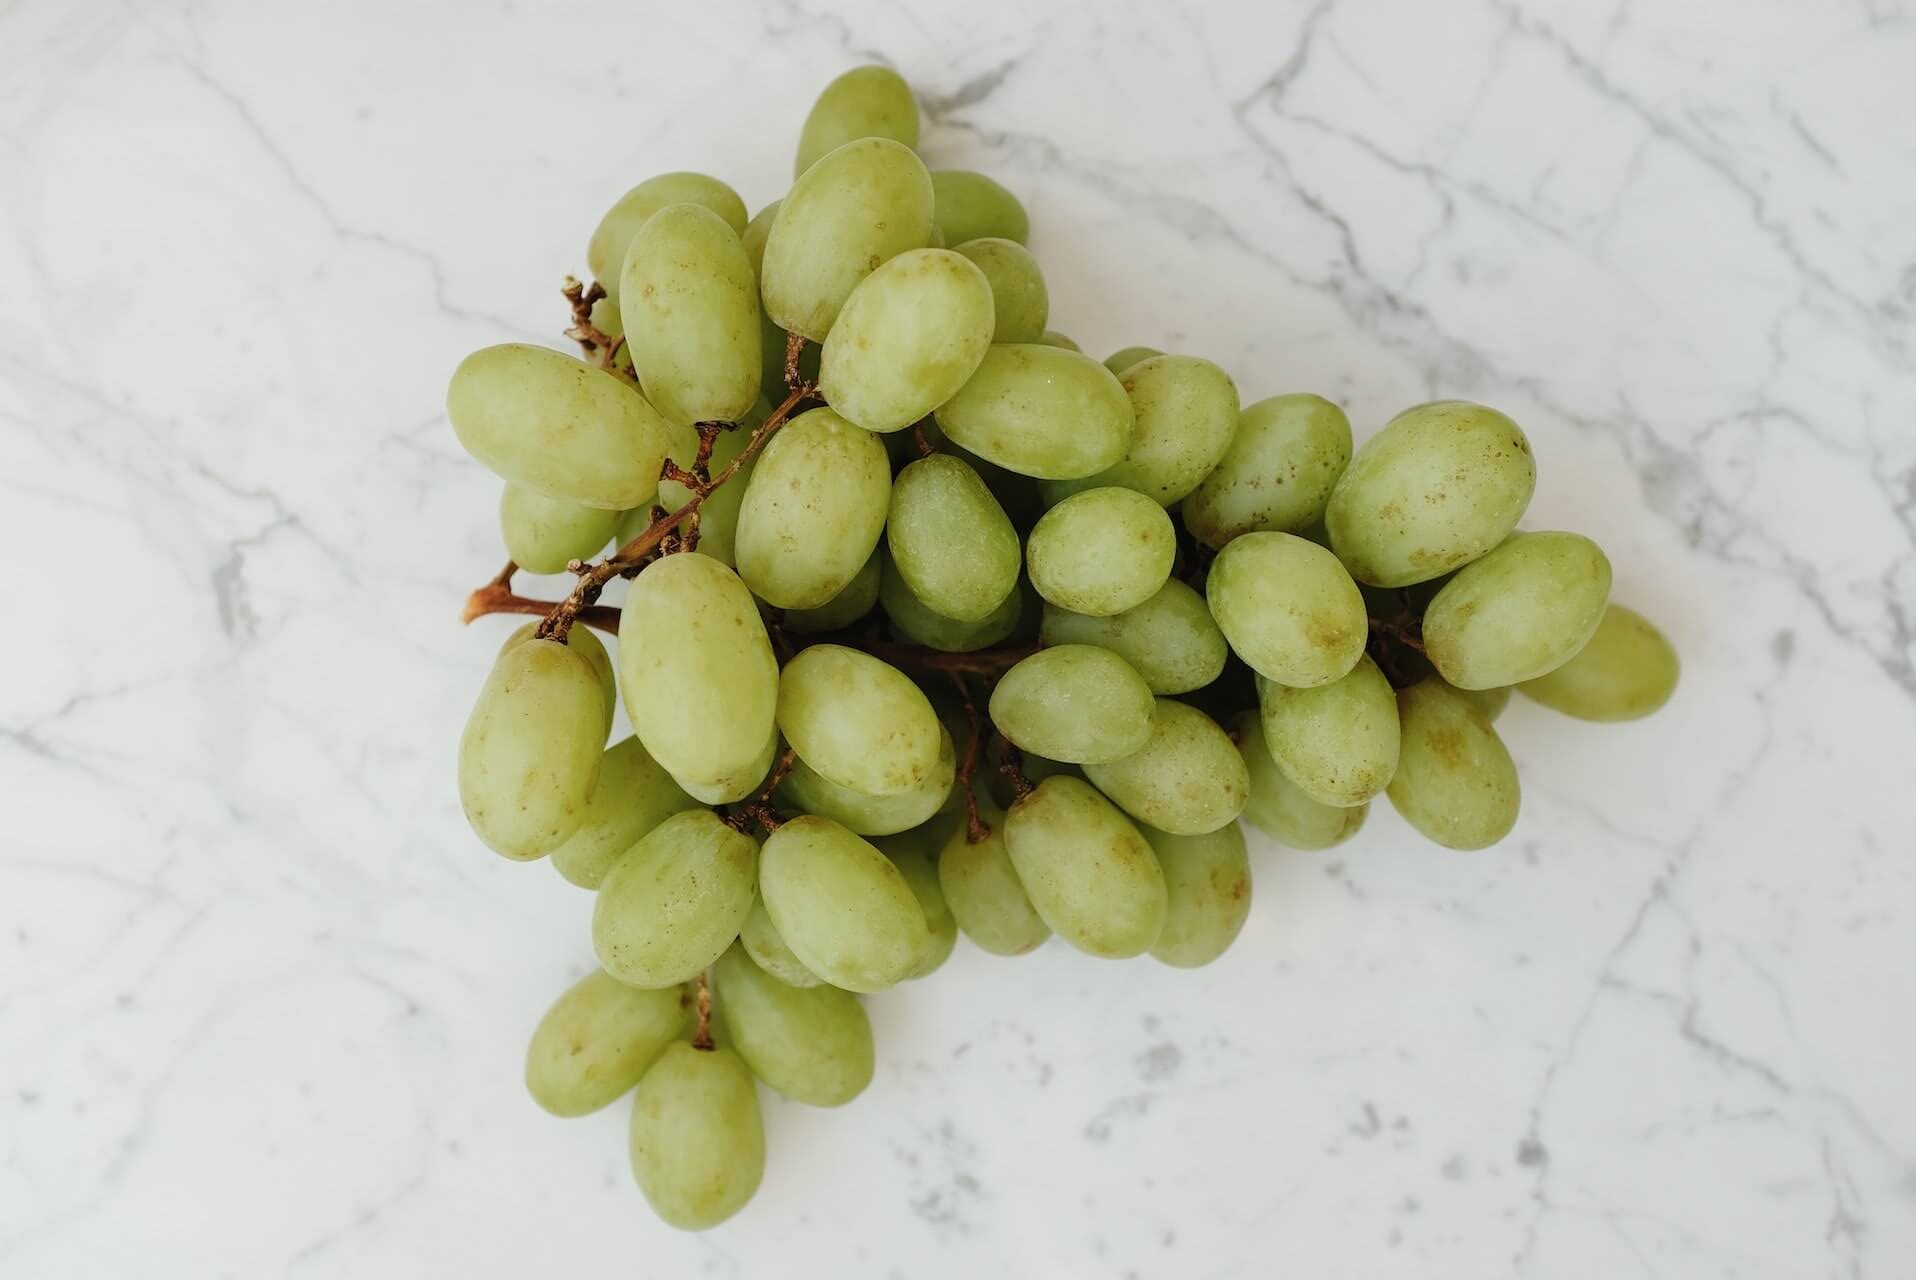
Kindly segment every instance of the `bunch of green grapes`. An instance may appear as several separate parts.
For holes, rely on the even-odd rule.
[[[751,1198],[764,1167],[758,1084],[814,1106],[844,1105],[872,1079],[873,1035],[858,996],[931,974],[963,934],[988,953],[1016,956],[1056,936],[1090,955],[1203,966],[1232,944],[1249,914],[1251,871],[1239,816],[1284,845],[1318,851],[1353,837],[1377,795],[1439,846],[1479,850],[1505,837],[1519,818],[1519,778],[1494,723],[1513,689],[1579,719],[1625,720],[1653,712],[1675,688],[1677,655],[1649,621],[1610,600],[1611,566],[1596,544],[1574,533],[1518,530],[1536,481],[1530,441],[1503,413],[1457,400],[1411,407],[1355,452],[1345,412],[1318,395],[1286,393],[1245,406],[1230,375],[1209,360],[1134,346],[1098,363],[1054,331],[1019,200],[982,174],[925,167],[913,95],[893,71],[864,66],[830,84],[804,124],[792,187],[753,218],[731,187],[698,173],[656,176],[623,195],[589,238],[594,289],[568,292],[589,360],[518,344],[477,351],[453,374],[448,413],[463,445],[505,481],[500,525],[517,566],[581,574],[574,595],[506,641],[459,745],[459,790],[474,832],[505,857],[549,860],[596,899],[590,937],[600,968],[561,997],[534,1032],[526,1082],[556,1115],[586,1114],[633,1092],[630,1162],[641,1190],[664,1221],[693,1230],[722,1222]],[[542,606],[509,596],[510,567],[477,608]],[[618,576],[631,582],[618,611],[592,602]],[[621,698],[634,734],[606,747]],[[587,623],[618,631],[616,662]]]

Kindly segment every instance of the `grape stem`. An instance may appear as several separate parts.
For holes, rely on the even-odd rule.
[[[588,288],[576,278],[568,275],[562,284],[562,293],[570,305],[573,324],[563,332],[578,342],[595,365],[637,385],[636,374],[617,366],[616,357],[626,343],[623,333],[615,338],[605,333],[592,323],[590,316],[593,305],[607,296],[604,287],[596,281]]]
[[[964,756],[957,769],[956,783],[963,790],[966,807],[966,839],[968,844],[976,844],[989,837],[992,829],[980,817],[977,798],[972,782],[980,756],[984,733],[983,721],[963,675],[950,671],[949,676],[961,699],[970,729]]]
[[[750,800],[738,806],[722,820],[739,832],[747,832],[754,822],[763,827],[768,833],[776,831],[785,821],[772,804],[773,794],[793,768],[797,758],[794,748],[787,746],[779,755],[759,792]]]
[[[1014,803],[1032,792],[1035,788],[1022,770],[1022,755],[1018,748],[1000,735],[1001,753],[999,771],[1006,779],[1012,791]]]
[[[700,971],[696,996],[696,1029],[691,1044],[695,1050],[710,1051],[715,1047],[711,1031],[711,1018],[713,1003],[708,971]]]

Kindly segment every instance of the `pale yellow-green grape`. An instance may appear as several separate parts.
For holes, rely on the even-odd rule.
[[[1165,354],[1161,350],[1146,346],[1129,346],[1116,351],[1104,361],[1106,367],[1121,378],[1128,369],[1144,360]]]
[[[1383,587],[1405,586],[1434,579],[1474,560],[1504,540],[1528,506],[1535,484],[1535,466],[1528,441],[1516,423],[1493,409],[1462,401],[1442,401],[1406,409],[1357,450],[1333,491],[1324,516],[1333,548],[1357,580]]]
[[[1120,381],[1101,365],[1076,352],[1041,344],[994,344],[971,379],[935,413],[938,423],[952,442],[1022,475],[1051,479],[1086,476],[1099,472],[1122,458],[1131,441],[1133,422],[1131,403]]]
[[[1047,494],[1054,501],[1065,494],[1097,486],[1123,486],[1148,495],[1163,506],[1172,506],[1197,487],[1224,455],[1237,431],[1239,412],[1237,389],[1227,374],[1212,362],[1189,356],[1161,355],[1133,364],[1120,377],[1134,411],[1135,429],[1126,453],[1113,465],[1077,482],[1047,486]]]
[[[622,513],[555,499],[509,483],[503,489],[499,510],[501,533],[509,556],[517,565],[533,573],[552,574],[563,572],[572,559],[589,560],[605,547],[619,524]]]
[[[969,843],[966,826],[961,823],[945,842],[937,862],[937,874],[946,903],[960,929],[975,945],[992,954],[1009,956],[1029,953],[1050,936],[1051,930],[1030,902],[1004,844],[1005,813],[980,797],[980,817],[990,830],[984,841]]]
[[[1509,686],[1478,690],[1454,690],[1475,707],[1489,720],[1493,722],[1499,718],[1507,706],[1514,690]]]
[[[729,1035],[729,1043],[758,1079],[788,1098],[814,1106],[835,1107],[854,1099],[871,1082],[875,1062],[871,1024],[861,1004],[851,993],[828,985],[793,986],[766,972],[736,943],[719,961],[713,974],[715,1003]]]
[[[767,740],[773,735],[779,670],[755,601],[737,575],[719,561],[703,555],[675,553],[652,562],[633,581],[623,607],[619,650],[621,682],[628,716],[648,751],[686,789],[701,798],[717,793],[733,801],[749,795],[763,776],[761,761]]]
[[[1274,396],[1243,408],[1235,436],[1215,467],[1183,501],[1181,509],[1186,528],[1201,542],[1217,550],[1242,533],[1264,530],[1299,533],[1321,520],[1332,490],[1352,455],[1352,435],[1348,419],[1340,407],[1314,394]]]
[[[775,200],[753,215],[740,234],[741,243],[746,252],[756,279],[762,272],[762,268],[765,246],[782,200]],[[781,341],[778,354],[782,362],[783,345]]]
[[[1156,702],[1151,736],[1140,750],[1113,762],[1085,764],[1087,779],[1127,813],[1141,821],[1174,834],[1197,834],[1213,831],[1234,819],[1247,803],[1248,781],[1245,765],[1230,738],[1204,711],[1161,697]]]
[[[958,243],[954,250],[974,262],[989,280],[994,306],[995,323],[992,341],[999,343],[1038,342],[1044,335],[1049,312],[1048,290],[1034,255],[1016,241],[998,236]]]
[[[1082,349],[1076,341],[1060,331],[1047,329],[1037,340],[1041,344],[1081,353]]]
[[[815,608],[785,610],[782,623],[783,629],[791,634],[814,634],[842,629],[868,614],[877,602],[882,565],[879,553],[875,549],[852,580],[827,602]]]
[[[1400,750],[1400,733],[1395,692],[1377,664],[1367,655],[1344,678],[1313,688],[1293,688],[1259,678],[1257,688],[1266,747],[1285,774],[1316,801],[1346,808],[1364,803],[1383,792],[1395,772]]]
[[[1150,846],[1133,824],[1089,783],[1063,775],[1048,778],[1011,807],[1003,823],[1004,843],[1018,880],[1044,923],[1075,947],[1098,957],[1121,958],[1142,954],[1158,940],[1166,916],[1167,896],[1163,873]]]
[[[474,831],[489,848],[509,858],[528,861],[553,851],[581,827],[598,772],[605,734],[603,688],[589,661],[565,645],[545,639],[510,645],[499,655],[470,715],[459,745],[458,776],[462,807]]]
[[[1032,529],[1025,549],[1030,579],[1041,596],[1050,603],[1076,613],[1102,617],[1121,613],[1153,598],[1168,580],[1176,556],[1176,535],[1170,516],[1148,496],[1123,487],[1100,487],[1072,494],[1046,512]]]
[[[617,979],[641,987],[662,987],[688,981],[713,962],[738,935],[754,901],[757,849],[752,838],[730,827],[713,812],[702,808],[674,814],[645,835],[609,869],[598,891],[592,922],[593,943],[601,965]]]
[[[764,1170],[764,1128],[753,1075],[738,1055],[727,1047],[702,1050],[683,1040],[668,1047],[642,1078],[636,1096],[629,1135],[630,1160],[636,1181],[651,1208],[666,1224],[682,1230],[702,1230],[718,1225],[741,1209],[758,1189]]]
[[[939,775],[942,727],[925,694],[901,671],[866,653],[839,645],[818,644],[805,649],[786,664],[779,683],[776,723],[799,757],[816,772],[836,785],[879,797],[921,791]]]
[[[766,312],[779,327],[822,343],[853,289],[882,263],[903,252],[926,247],[930,240],[933,196],[930,179],[920,159],[906,146],[886,138],[868,137],[842,145],[805,170],[782,201],[767,240],[761,273],[761,293]]]
[[[804,966],[779,934],[760,897],[755,903],[740,931],[739,942],[758,966],[772,976],[793,987],[816,987],[823,981]]]
[[[1195,835],[1173,835],[1145,825],[1140,828],[1157,857],[1167,886],[1167,910],[1163,930],[1151,950],[1152,957],[1180,969],[1198,967],[1216,960],[1234,942],[1249,915],[1251,894],[1251,873],[1243,831],[1235,821],[1212,832]]]
[[[587,660],[598,677],[602,693],[605,729],[609,735],[619,698],[619,693],[614,663],[603,642],[591,628],[583,625],[574,625],[568,629],[566,645]],[[499,658],[509,650],[534,638],[539,624],[535,621],[524,624],[508,636],[498,652]]]
[[[921,962],[911,976],[922,978],[937,970],[948,958],[955,944],[957,925],[943,894],[936,866],[915,832],[874,840],[875,845],[898,867],[923,911],[930,935]]]
[[[1514,827],[1520,808],[1520,786],[1513,761],[1497,733],[1481,712],[1434,677],[1398,692],[1402,745],[1398,769],[1386,793],[1394,806],[1410,825],[1436,844],[1459,850],[1481,849],[1499,841]]]
[[[736,556],[736,533],[741,507],[759,458],[755,455],[744,462],[738,471],[704,498],[698,513],[698,552],[732,566]],[[716,479],[747,447],[757,426],[769,415],[770,409],[761,397],[736,426],[717,435],[708,463],[709,473]],[[664,479],[659,484],[659,505],[668,512],[677,512],[692,499],[692,491],[677,481]],[[618,536],[626,542],[652,522],[650,510],[630,513]],[[696,438],[694,434],[693,451],[674,459],[689,470],[695,458]]]
[[[558,352],[524,344],[504,344],[479,350],[462,361],[452,377],[447,400],[447,412],[461,444],[478,461],[508,481],[549,497],[620,512],[651,501],[671,438],[666,421],[626,380]]]
[[[1281,771],[1269,753],[1257,711],[1244,711],[1233,723],[1232,736],[1247,770],[1248,798],[1242,817],[1270,837],[1292,848],[1307,851],[1328,849],[1346,841],[1362,827],[1369,805],[1342,807],[1326,805],[1311,798]]]
[[[694,779],[679,780],[688,794],[703,804],[718,805],[729,803],[742,797],[738,794],[753,795],[759,792],[772,767],[779,748],[779,736],[775,728],[768,735],[759,752],[743,770],[714,782],[704,782]]]
[[[1113,761],[1140,750],[1151,737],[1155,701],[1145,680],[1113,650],[1085,644],[1066,644],[1038,651],[1009,668],[992,692],[988,712],[993,723],[1012,744],[1053,760],[1076,763]]]
[[[812,769],[803,759],[796,760],[780,787],[780,800],[791,808],[831,819],[862,836],[888,835],[914,828],[942,810],[951,792],[957,758],[950,733],[941,723],[938,762],[920,787],[888,795],[873,795],[835,784]]]
[[[584,888],[597,889],[612,865],[642,837],[673,814],[697,807],[698,802],[686,794],[652,758],[636,736],[623,739],[603,753],[598,779],[585,808],[583,824],[551,854],[554,867],[568,880]]]
[[[977,622],[993,614],[1017,585],[1022,556],[1018,534],[1007,515],[975,470],[958,458],[940,452],[907,465],[893,481],[886,539],[892,564],[914,596],[935,612],[959,622]]]
[[[935,223],[949,245],[956,246],[981,238],[1000,238],[1023,244],[1029,237],[1029,218],[1022,205],[1010,191],[986,175],[966,170],[934,170],[930,175],[936,198]]]
[[[1259,531],[1232,540],[1213,560],[1205,588],[1208,607],[1234,652],[1260,675],[1278,683],[1304,688],[1325,684],[1345,676],[1364,654],[1370,624],[1361,592],[1333,553],[1293,534]]]
[[[953,395],[969,379],[991,345],[994,322],[993,290],[984,273],[968,258],[948,250],[927,248],[903,252],[881,265],[852,290],[824,342],[820,365],[820,393],[844,418],[868,430],[887,434],[910,426]]]
[[[1645,617],[1622,605],[1610,604],[1590,641],[1572,658],[1548,674],[1519,686],[1524,695],[1563,714],[1590,721],[1625,721],[1652,714],[1668,700],[1678,683],[1680,664],[1675,648]]]
[[[883,990],[913,975],[924,959],[931,938],[925,915],[904,875],[879,850],[838,823],[816,816],[799,816],[783,823],[765,842],[760,855],[760,891],[773,924],[803,966],[834,986],[861,993]]]
[[[739,574],[759,598],[780,608],[816,608],[827,603],[857,576],[880,539],[889,506],[891,482],[888,456],[878,437],[853,425],[829,408],[816,408],[783,425],[760,452],[737,519],[734,552]]]
[[[621,272],[620,306],[630,353],[647,398],[668,420],[676,422],[735,421],[744,416],[758,396],[762,372],[760,314],[756,276],[737,231],[715,212],[698,205],[681,204],[659,211],[634,236]]]
[[[1421,634],[1427,656],[1447,682],[1461,689],[1486,689],[1512,685],[1543,676],[1568,661],[1587,643],[1604,617],[1612,579],[1610,563],[1596,543],[1580,535],[1562,532],[1517,533],[1479,559],[1461,569],[1440,590],[1424,612]]]
[[[589,322],[609,339],[616,339],[623,335],[623,322],[616,299],[608,296],[599,298],[592,304],[588,314]],[[621,343],[613,358],[614,367],[627,374],[632,374],[632,364],[629,350]]]
[[[526,1055],[525,1082],[534,1100],[550,1114],[575,1118],[604,1108],[635,1086],[649,1067],[685,1029],[688,1011],[680,988],[640,989],[621,982],[601,970],[595,970],[564,993],[546,1012],[534,1032]]]
[[[853,140],[876,137],[892,140],[908,148],[916,147],[919,135],[919,114],[910,87],[896,71],[880,65],[864,65],[843,73],[829,84],[814,103],[801,129],[793,176],[803,175],[816,161]]]
[[[946,617],[929,608],[912,593],[886,551],[881,550],[882,571],[879,589],[880,603],[896,635],[903,640],[948,652],[969,652],[988,647],[1006,638],[1016,629],[1023,609],[1023,592],[1013,589],[991,614],[982,620],[966,622]]]
[[[673,204],[692,203],[716,212],[735,232],[742,232],[747,224],[746,208],[737,193],[720,180],[699,173],[677,172],[655,176],[628,191],[603,217],[588,243],[587,261],[590,272],[616,302],[619,291],[620,271],[629,245],[642,226],[656,213]]]
[[[1097,645],[1117,653],[1139,673],[1155,695],[1185,693],[1209,685],[1223,672],[1229,647],[1201,595],[1174,577],[1142,604],[1108,617],[1091,617],[1046,604],[1039,638],[1047,645],[1078,643]]]

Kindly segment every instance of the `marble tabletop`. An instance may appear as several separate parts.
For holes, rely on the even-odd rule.
[[[0,1277],[393,1277],[1907,1277],[1916,1265],[1916,23],[1903,0],[1790,3],[1101,3],[321,4],[17,0],[0,6],[0,543],[8,547],[0,700]],[[710,1235],[680,1236],[653,1220],[626,1173],[623,1108],[564,1123],[537,1111],[519,1081],[525,1035],[553,994],[590,964],[588,894],[482,850],[462,824],[451,779],[457,733],[505,623],[458,626],[459,601],[498,566],[494,480],[460,454],[441,410],[447,373],[466,350],[505,339],[562,343],[558,288],[605,204],[650,172],[709,168],[758,206],[782,193],[800,118],[827,78],[872,57],[897,64],[921,94],[933,163],[988,169],[1024,196],[1061,327],[1095,353],[1142,342],[1215,358],[1250,397],[1312,389],[1345,403],[1362,436],[1406,404],[1453,394],[1499,405],[1526,427],[1541,463],[1531,524],[1587,531],[1611,553],[1618,597],[1659,619],[1684,654],[1685,684],[1661,716],[1628,726],[1583,725],[1518,701],[1503,723],[1526,783],[1522,822],[1501,848],[1465,856],[1425,846],[1382,804],[1356,842],[1311,856],[1256,842],[1254,911],[1237,947],[1205,971],[1090,960],[1057,943],[1016,962],[962,947],[935,978],[870,999],[881,1064],[872,1089],[842,1112],[766,1101],[770,1169],[755,1204]]]

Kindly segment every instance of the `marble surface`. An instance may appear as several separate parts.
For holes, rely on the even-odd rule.
[[[1916,1266],[1916,86],[1916,24],[1906,3],[1316,3],[508,5],[17,0],[0,6],[0,541],[10,550],[0,660],[0,1276],[60,1277],[825,1276],[1904,1277]],[[1527,427],[1542,464],[1532,523],[1590,532],[1613,556],[1618,596],[1658,617],[1684,652],[1686,683],[1662,716],[1633,726],[1583,726],[1519,702],[1504,721],[1527,787],[1515,836],[1482,855],[1436,852],[1381,806],[1358,841],[1327,856],[1256,847],[1255,910],[1239,946],[1204,972],[1092,961],[1055,944],[1017,963],[963,949],[933,980],[871,1000],[882,1060],[874,1087],[842,1113],[768,1102],[770,1172],[749,1212],[703,1238],[657,1226],[624,1169],[624,1108],[565,1123],[540,1114],[519,1084],[523,1038],[551,996],[589,963],[588,898],[548,870],[491,857],[464,830],[451,785],[455,736],[505,623],[457,626],[461,597],[496,568],[495,482],[460,454],[441,412],[446,374],[465,350],[505,338],[560,342],[557,288],[605,203],[651,171],[709,167],[759,205],[780,194],[800,117],[826,78],[873,55],[899,64],[922,93],[933,162],[989,169],[1024,195],[1061,327],[1097,353],[1139,341],[1215,357],[1251,397],[1311,388],[1341,400],[1364,434],[1409,402],[1455,394],[1498,404]]]

